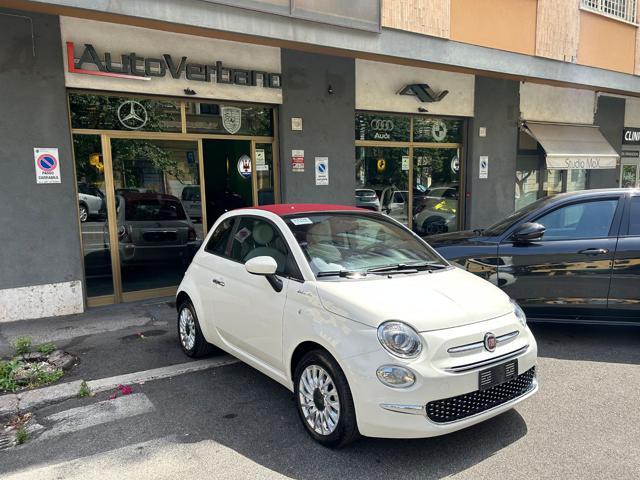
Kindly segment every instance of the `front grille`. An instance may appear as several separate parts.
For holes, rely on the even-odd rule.
[[[456,421],[485,411],[514,399],[524,394],[531,388],[535,375],[535,366],[530,370],[505,383],[480,391],[475,391],[467,394],[429,402],[426,406],[427,415],[429,419],[437,423],[446,423]]]

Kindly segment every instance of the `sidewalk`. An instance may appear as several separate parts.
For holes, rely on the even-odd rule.
[[[10,357],[13,353],[13,344],[18,337],[30,337],[34,346],[42,343],[53,342],[56,346],[77,356],[80,361],[59,381],[90,380],[104,378],[188,362],[190,360],[181,350],[177,340],[176,315],[172,297],[93,308],[82,314],[5,323],[0,323],[0,357]]]

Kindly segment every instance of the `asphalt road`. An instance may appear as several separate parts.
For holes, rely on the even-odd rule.
[[[640,479],[640,328],[610,328],[575,326],[534,326],[540,349],[539,369],[540,389],[538,395],[513,410],[482,424],[444,437],[404,441],[366,438],[340,451],[327,450],[309,439],[298,420],[291,393],[243,363],[136,386],[130,400],[124,397],[113,404],[113,421],[97,403],[106,401],[107,393],[90,399],[76,399],[36,412],[36,417],[50,432],[46,439],[35,439],[25,445],[0,452],[0,477],[33,479],[150,478],[239,478],[354,479],[394,478],[517,479]],[[100,410],[100,415],[86,414],[91,419],[107,418],[101,423],[76,430],[64,423],[47,420],[64,418],[68,409],[81,407]]]

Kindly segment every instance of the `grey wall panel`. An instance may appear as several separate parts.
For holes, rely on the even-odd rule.
[[[474,118],[470,123],[469,143],[467,166],[467,189],[471,196],[467,200],[467,228],[485,228],[514,211],[515,179],[519,109],[519,82],[510,80],[496,79],[476,76]],[[479,179],[479,156],[489,156],[488,179]],[[479,127],[486,127],[486,137],[479,137]]]
[[[354,119],[355,115],[355,63],[353,59],[306,53],[282,49],[283,103],[279,110],[282,200],[287,203],[304,202],[346,204],[354,204],[355,176]],[[315,186],[315,157],[329,157],[329,186]],[[291,150],[305,150],[305,170],[301,173],[291,171]],[[303,121],[303,131],[291,131],[291,117],[300,117]],[[327,92],[330,85],[334,93]]]
[[[77,214],[77,203],[63,71],[63,65],[58,17],[0,9],[0,139],[0,163],[2,170],[0,177],[0,277],[0,289],[79,280],[82,274]],[[33,147],[59,147],[62,184],[36,185]]]
[[[598,96],[597,107],[594,123],[600,126],[600,130],[604,136],[620,155],[622,148],[622,144],[625,113],[625,99],[606,96]],[[613,188],[619,186],[620,169],[591,170],[589,184],[589,188]]]

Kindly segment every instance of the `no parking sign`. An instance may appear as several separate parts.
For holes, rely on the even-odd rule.
[[[59,159],[58,148],[34,148],[34,155],[36,175],[36,180],[38,184],[57,183],[61,183]]]

